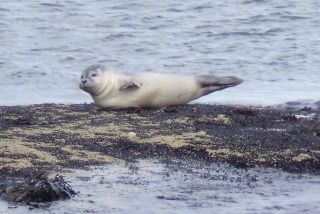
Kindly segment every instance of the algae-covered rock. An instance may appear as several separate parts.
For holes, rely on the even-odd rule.
[[[145,158],[155,158],[166,159],[179,158],[198,159],[209,162],[217,162],[228,163],[237,167],[270,167],[281,168],[287,171],[301,172],[320,173],[320,109],[280,109],[274,108],[209,105],[186,105],[173,108],[155,109],[113,110],[98,110],[91,104],[60,105],[54,104],[43,104],[26,106],[0,107],[0,175],[15,176],[28,176],[40,171],[45,171],[54,174],[66,170],[96,165],[101,165],[125,161],[132,161]],[[297,117],[303,114],[307,117]]]

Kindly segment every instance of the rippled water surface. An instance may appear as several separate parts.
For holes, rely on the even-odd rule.
[[[77,84],[79,72],[89,65],[98,62],[118,71],[128,72],[149,71],[166,73],[199,74],[211,73],[219,75],[236,75],[245,79],[245,84],[213,94],[199,100],[205,102],[241,103],[246,104],[273,104],[293,100],[307,99],[320,100],[320,9],[320,1],[311,1],[289,0],[284,1],[270,0],[231,0],[211,1],[207,0],[193,1],[157,1],[149,0],[145,1],[127,0],[114,1],[86,0],[52,1],[36,0],[24,1],[10,0],[1,0],[0,9],[0,105],[52,102],[67,103],[79,103],[91,100],[89,96],[79,90]]]
[[[141,161],[135,164],[110,165],[105,167],[99,167],[89,171],[78,170],[66,176],[73,188],[81,192],[76,197],[70,200],[54,203],[49,209],[35,209],[29,213],[65,213],[69,214],[82,213],[188,213],[289,213],[320,213],[320,180],[318,176],[291,174],[276,170],[266,169],[242,170],[222,165],[205,165],[195,162],[174,161],[167,164],[160,163],[156,161]],[[6,203],[0,200],[0,213],[7,213],[11,211],[18,214],[27,213],[27,208],[20,206],[14,209],[9,209]]]

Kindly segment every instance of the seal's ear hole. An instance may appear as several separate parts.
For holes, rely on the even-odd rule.
[[[95,77],[97,76],[97,74],[93,74],[90,76]]]

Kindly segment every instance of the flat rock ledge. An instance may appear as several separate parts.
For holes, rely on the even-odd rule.
[[[42,104],[25,106],[6,106],[0,107],[0,175],[5,176],[30,176],[35,173],[44,172],[58,173],[64,170],[124,161],[133,161],[143,158],[153,158],[165,160],[179,158],[208,162],[227,163],[239,168],[258,167],[268,167],[279,168],[291,172],[320,174],[320,108],[268,108],[235,106],[189,105],[174,108],[113,110],[101,111],[92,104],[61,105],[57,104]]]

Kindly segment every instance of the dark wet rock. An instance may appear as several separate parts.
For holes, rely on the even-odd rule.
[[[50,121],[50,118],[42,117],[33,117],[33,115],[25,115],[27,116],[22,116],[14,118],[5,118],[2,120],[0,122],[2,122],[2,126],[6,125],[7,126],[24,126],[39,125],[43,125],[52,124],[52,121]]]
[[[64,181],[63,177],[58,175],[51,179],[43,175],[39,175],[39,176],[32,178],[22,182],[14,182],[6,185],[2,190],[1,198],[7,201],[12,205],[17,204],[24,204],[34,208],[46,207],[50,205],[49,203],[54,201],[61,200],[69,199],[76,194],[76,193],[67,182]]]
[[[14,204],[10,204],[9,203],[8,208],[13,209],[17,208],[18,206]]]
[[[312,110],[312,107],[306,106],[304,107],[303,107],[299,110],[302,111],[308,112]]]
[[[14,120],[12,120],[12,123],[15,125],[30,125],[34,124],[32,120],[29,118],[18,118]]]
[[[82,176],[80,177],[76,177],[81,181],[90,181],[91,179],[91,177],[86,176]]]
[[[178,111],[177,108],[178,107],[166,107],[162,109],[163,112],[172,113],[176,113]]]
[[[259,113],[259,109],[248,108],[242,107],[237,107],[239,108],[235,108],[233,111],[234,113],[244,115],[250,116],[254,116],[258,114]]]
[[[284,114],[286,115],[282,115],[282,118],[287,121],[292,122],[297,121],[298,117],[297,119],[296,115],[292,114]]]
[[[291,106],[295,106],[303,104],[302,103],[298,101],[289,101],[291,102],[287,102],[286,105]]]

